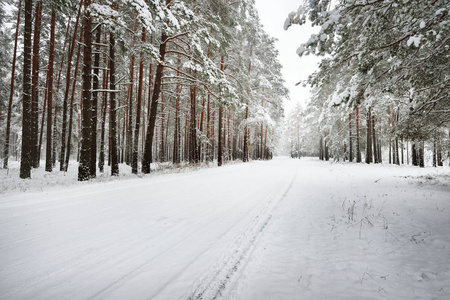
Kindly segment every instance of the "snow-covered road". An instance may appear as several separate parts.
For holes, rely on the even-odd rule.
[[[0,218],[0,257],[1,261],[0,282],[0,298],[44,299],[103,298],[128,299],[132,298],[169,299],[199,295],[214,295],[222,289],[224,278],[229,277],[252,246],[297,173],[298,166],[286,159],[276,164],[262,163],[242,164],[203,170],[197,172],[115,182],[88,184],[55,191],[1,195]]]
[[[448,168],[443,171],[408,167],[370,166],[351,164],[331,164],[309,159],[296,160],[282,158],[267,162],[255,162],[201,170],[195,172],[117,181],[76,184],[72,187],[48,189],[41,192],[14,192],[0,195],[0,299],[7,299],[345,299],[411,299],[424,296],[443,300],[450,295],[450,219],[449,186],[441,182],[416,186],[421,177],[411,178],[406,175],[448,176]]]

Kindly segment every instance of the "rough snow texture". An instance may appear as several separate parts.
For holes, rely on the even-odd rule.
[[[15,190],[0,194],[0,299],[7,299],[331,299],[450,299],[450,176],[448,168],[417,168],[406,166],[347,164],[333,164],[306,158],[299,160],[279,158],[272,161],[230,165],[179,174],[152,175],[130,180],[128,175],[115,180],[78,183],[67,179],[65,187],[53,187],[45,182],[56,178],[38,178],[39,171],[33,173],[35,179],[26,181],[14,178],[17,185],[40,181],[43,189],[30,188],[23,192]],[[6,170],[1,170],[1,180],[7,179]]]

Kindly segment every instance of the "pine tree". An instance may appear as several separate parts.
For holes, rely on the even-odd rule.
[[[91,39],[92,33],[92,22],[89,9],[90,0],[84,0],[85,11],[83,21],[83,57],[83,76],[82,113],[81,141],[80,158],[78,170],[78,180],[81,181],[89,180],[91,176],[90,170],[91,148],[91,140],[92,136],[91,127],[92,101],[91,97],[92,81],[91,71],[92,67],[92,43]]]
[[[32,63],[31,65],[32,45],[31,39],[32,27],[32,9],[33,5],[32,0],[24,0],[24,19],[25,23],[24,28],[24,48],[23,55],[24,59],[23,66],[23,81],[22,104],[22,146],[21,153],[20,174],[20,178],[31,178],[31,170],[33,161],[32,152],[32,134],[31,129],[32,125],[31,118],[32,111],[31,94],[31,71]]]

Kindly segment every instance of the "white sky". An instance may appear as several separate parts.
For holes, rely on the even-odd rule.
[[[286,116],[298,101],[304,105],[309,98],[309,87],[295,86],[296,83],[307,78],[316,68],[317,64],[320,60],[318,57],[312,56],[299,57],[296,53],[297,48],[303,43],[308,40],[312,31],[311,27],[305,25],[301,26],[295,25],[291,26],[286,32],[283,28],[284,22],[290,12],[296,10],[304,0],[255,0],[259,15],[265,31],[273,37],[278,39],[276,45],[279,51],[279,60],[283,67],[282,72],[286,82],[286,86],[290,91],[290,100],[285,101]]]

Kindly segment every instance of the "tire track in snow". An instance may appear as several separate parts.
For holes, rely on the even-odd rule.
[[[276,192],[268,202],[252,220],[246,228],[234,241],[231,249],[227,250],[213,267],[209,273],[204,277],[194,290],[189,293],[188,300],[212,300],[217,299],[227,293],[230,289],[230,284],[238,271],[242,270],[245,263],[251,253],[257,245],[259,238],[272,218],[272,213],[286,196],[292,187],[297,174],[296,172],[289,183],[280,196]]]

